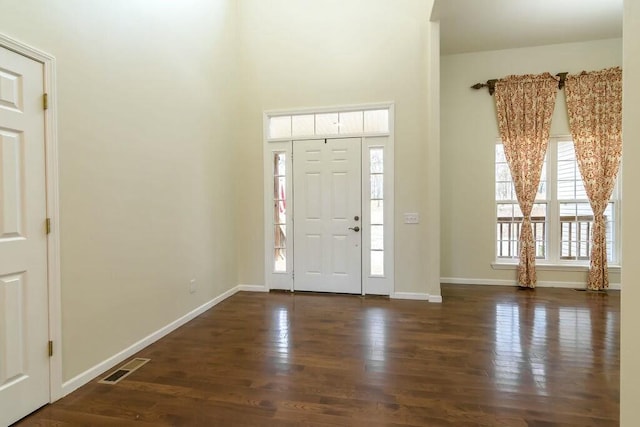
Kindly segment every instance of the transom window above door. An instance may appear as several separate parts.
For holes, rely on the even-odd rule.
[[[381,134],[385,135],[389,133],[389,108],[351,111],[328,112],[286,115],[273,115],[268,118],[268,139],[300,138],[301,137],[359,135],[367,134],[376,135]]]

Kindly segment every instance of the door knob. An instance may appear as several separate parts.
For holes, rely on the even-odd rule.
[[[360,230],[361,229],[357,226],[353,227],[349,227],[349,229],[355,231],[355,232],[359,232]]]

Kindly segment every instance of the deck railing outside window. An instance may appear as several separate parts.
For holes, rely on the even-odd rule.
[[[497,253],[499,258],[517,258],[519,255],[519,247],[518,243],[519,239],[521,225],[523,217],[498,217],[497,226]],[[546,226],[545,217],[531,217],[536,249],[536,258],[545,258]]]
[[[584,215],[582,216],[566,216],[560,217],[561,240],[560,259],[565,260],[589,260],[591,248],[591,234],[594,220],[593,216]],[[498,217],[497,226],[497,250],[498,258],[517,258],[519,254],[518,239],[522,221],[522,217]],[[532,224],[536,247],[536,258],[545,259],[547,235],[545,217],[532,217]],[[607,225],[607,235],[611,234],[609,230],[610,219],[605,215],[605,221]]]

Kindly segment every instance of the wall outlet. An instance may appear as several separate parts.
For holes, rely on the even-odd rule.
[[[418,224],[419,222],[419,214],[417,213],[404,213],[404,223],[407,224]]]
[[[189,285],[189,292],[192,294],[196,292],[196,279],[191,279]]]

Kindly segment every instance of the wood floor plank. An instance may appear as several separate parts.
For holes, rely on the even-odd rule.
[[[99,384],[96,379],[70,395],[22,420],[17,426],[183,425],[188,426],[518,426],[611,426],[619,424],[620,334],[620,293],[595,294],[564,289],[539,289],[528,292],[502,287],[443,285],[443,304],[369,297],[298,293],[238,293],[136,355],[152,360],[116,385]]]

